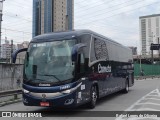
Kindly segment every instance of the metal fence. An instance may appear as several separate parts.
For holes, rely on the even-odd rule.
[[[152,64],[154,65],[142,64],[136,64],[138,63],[134,64],[134,76],[141,76],[142,75],[141,70],[143,71],[143,75],[146,76],[156,76],[160,75],[160,65],[156,65]]]
[[[22,65],[18,64],[20,65],[16,64],[0,64],[0,91],[2,91],[16,89],[20,88],[22,83],[23,69],[23,65],[21,64]]]

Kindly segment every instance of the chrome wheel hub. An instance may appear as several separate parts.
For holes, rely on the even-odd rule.
[[[92,95],[92,98],[93,102],[96,102],[97,98],[97,95],[95,91],[94,91]]]

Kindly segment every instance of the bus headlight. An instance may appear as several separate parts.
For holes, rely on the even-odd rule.
[[[73,90],[69,89],[61,92],[64,94],[68,94],[72,92],[72,91]]]
[[[29,93],[29,91],[25,89],[23,89],[23,92],[27,94]]]

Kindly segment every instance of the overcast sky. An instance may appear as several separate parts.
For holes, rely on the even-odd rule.
[[[89,29],[104,35],[124,45],[129,46],[136,46],[140,49],[139,25],[139,16],[141,16],[153,14],[160,14],[160,0],[75,0],[74,22],[75,28],[76,29]],[[2,33],[2,41],[3,43],[6,36],[8,40],[9,40],[13,39],[15,44],[25,41],[29,41],[31,40],[32,32],[32,0],[5,0],[3,8],[3,12]]]

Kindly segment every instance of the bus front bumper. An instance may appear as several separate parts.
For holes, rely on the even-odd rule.
[[[46,95],[47,97],[47,93],[43,93],[42,96],[42,97],[30,95],[30,94],[23,93],[23,101],[24,105],[29,106],[36,106],[51,107],[75,107],[77,105],[76,92],[74,92],[72,93],[56,97],[45,98]]]

